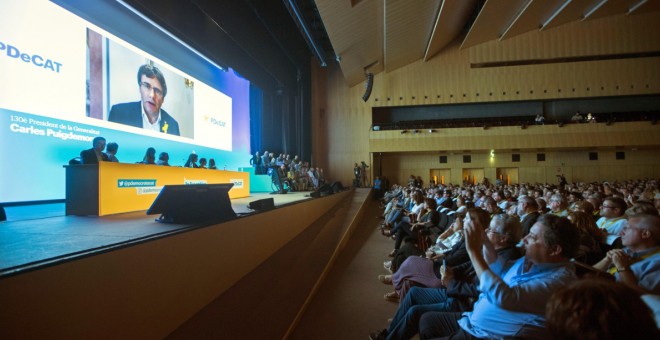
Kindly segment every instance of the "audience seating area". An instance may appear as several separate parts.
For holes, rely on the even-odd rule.
[[[393,288],[383,298],[399,305],[387,328],[369,334],[371,339],[409,339],[418,334],[420,339],[452,337],[464,339],[495,338],[614,338],[618,335],[635,334],[648,338],[659,338],[660,282],[660,192],[655,178],[622,182],[500,185],[457,185],[417,187],[414,181],[405,186],[395,185],[379,194],[382,210],[380,230],[384,237],[392,238],[393,251],[384,255],[384,273],[376,279]]]

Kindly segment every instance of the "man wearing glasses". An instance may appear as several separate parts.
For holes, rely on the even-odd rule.
[[[611,250],[607,252],[606,256],[598,263],[593,266],[597,269],[604,270],[615,276],[616,281],[628,285],[643,294],[649,293],[660,294],[660,217],[656,215],[642,215],[631,216],[627,225],[622,228],[621,237],[624,248]]]
[[[138,85],[142,101],[117,104],[112,106],[108,119],[109,121],[174,135],[180,136],[178,122],[165,111],[161,109],[164,99],[167,93],[167,86],[162,72],[156,67],[152,65],[147,64],[140,66],[137,76]]]
[[[624,200],[618,197],[609,197],[603,200],[600,214],[602,217],[597,221],[597,225],[603,232],[606,236],[605,241],[609,246],[613,246],[615,242],[619,238],[620,234],[627,222],[624,214],[627,206]]]

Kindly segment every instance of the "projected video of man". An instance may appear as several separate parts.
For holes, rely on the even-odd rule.
[[[140,67],[137,74],[137,82],[141,98],[141,101],[117,104],[112,106],[108,118],[109,121],[174,135],[180,135],[178,122],[165,111],[161,107],[167,94],[167,85],[164,77],[161,71],[153,65],[145,64]]]

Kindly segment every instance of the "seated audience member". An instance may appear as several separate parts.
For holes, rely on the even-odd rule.
[[[170,166],[169,161],[169,154],[166,152],[161,152],[159,155],[158,160],[156,164],[158,165],[165,166]]]
[[[598,197],[593,195],[588,198],[585,200],[592,204],[593,208],[593,210],[592,214],[595,221],[598,221],[601,217],[600,213],[602,204],[602,200]]]
[[[582,200],[577,202],[571,207],[571,211],[578,211],[586,213],[595,221],[598,220],[594,218],[594,213],[593,215],[594,209],[593,204],[586,200]]]
[[[81,151],[80,155],[82,164],[97,164],[102,161],[109,161],[108,157],[103,151],[106,146],[106,142],[105,138],[101,137],[95,137],[93,140],[93,148]]]
[[[468,209],[472,207],[472,206],[471,202],[468,202],[465,197],[462,196],[458,196],[456,200],[456,204],[457,210],[456,208],[456,213],[464,213]]]
[[[208,169],[217,169],[215,160],[212,158],[209,159],[209,164]]]
[[[625,212],[627,206],[624,200],[619,197],[607,197],[602,204],[600,214],[602,216],[597,222],[598,227],[600,228],[605,236],[605,238],[603,242],[610,246],[612,246],[618,238],[626,223]]]
[[[155,157],[156,151],[153,147],[149,147],[146,152],[144,157],[142,161],[137,163],[144,164],[156,164],[155,161]]]
[[[502,190],[498,190],[493,193],[491,197],[494,199],[497,205],[502,211],[506,211],[507,205],[506,206],[507,200],[505,199],[505,195]]]
[[[404,296],[411,286],[416,285],[420,285],[426,287],[441,287],[440,274],[440,268],[443,263],[449,266],[457,266],[469,260],[465,244],[465,240],[461,240],[448,252],[432,259],[428,259],[416,256],[411,256],[406,259],[398,270],[390,277],[395,291],[385,295],[385,299],[396,301],[399,297]],[[490,220],[487,213],[481,209],[476,208],[468,210],[463,222],[465,225],[470,224],[476,224],[481,228],[488,225]]]
[[[116,158],[116,154],[118,150],[118,144],[114,142],[111,142],[107,144],[106,149],[106,153],[110,162],[119,162],[117,156]]]
[[[443,312],[462,312],[472,310],[472,305],[479,294],[478,288],[479,282],[471,262],[466,262],[454,267],[441,267],[440,271],[442,287],[438,288],[427,288],[412,286],[401,302],[388,328],[379,332],[375,332],[370,335],[370,339],[409,339],[418,333],[419,320],[422,314],[430,311]],[[520,224],[516,218],[502,214],[494,217],[486,231],[487,237],[484,241],[491,243],[498,256],[506,260],[515,260],[521,256],[516,246],[520,238]]]
[[[548,213],[547,204],[547,202],[542,198],[536,198],[536,201],[539,208],[539,214],[542,215]]]
[[[547,326],[551,339],[562,340],[603,340],[634,339],[660,339],[660,332],[654,320],[652,312],[635,291],[626,286],[602,279],[583,279],[561,289],[552,295],[546,307]]]
[[[640,201],[636,201],[632,206],[626,210],[625,215],[630,217],[631,216],[642,214],[657,215],[658,215],[658,210],[654,207],[652,203],[648,202]]]
[[[436,210],[436,201],[430,198],[423,198],[422,194],[417,194],[422,200],[421,208],[414,219],[418,222],[410,222],[410,219],[403,219],[391,230],[395,231],[395,250],[391,254],[393,258],[393,266],[392,270],[396,270],[399,264],[403,262],[408,256],[415,255],[419,255],[423,254],[423,250],[418,247],[417,241],[420,230],[437,225],[439,221],[439,214]],[[405,243],[405,247],[402,247],[403,241],[408,238],[413,241]]]
[[[614,275],[616,280],[640,291],[660,295],[660,217],[656,215],[634,215],[623,228],[621,234],[621,239],[624,249],[616,249],[608,251],[606,256],[598,263],[593,266],[597,269],[605,270]]]
[[[522,230],[522,237],[526,236],[540,215],[537,203],[535,199],[529,196],[522,196],[518,198],[517,214],[520,218]]]
[[[575,204],[582,201],[583,199],[582,194],[574,191],[569,193],[567,198],[568,208],[569,210],[573,210]]]
[[[560,194],[555,194],[551,196],[550,201],[550,209],[551,209],[550,213],[556,215],[560,217],[566,217],[568,214],[568,204],[565,198]]]
[[[189,168],[198,168],[199,166],[197,165],[198,155],[194,153],[191,153],[188,158],[184,165],[184,167]]]
[[[207,165],[207,159],[205,158],[201,158],[200,157],[199,162],[198,168],[202,168],[205,169]]]
[[[397,235],[399,229],[405,225],[408,228],[419,216],[420,218],[424,205],[424,196],[418,191],[416,191],[411,194],[411,198],[409,202],[409,207],[404,207],[404,209],[398,212],[395,211],[396,216],[394,221],[394,225],[390,231],[384,231],[385,236]],[[396,239],[394,250],[389,254],[393,256],[399,248],[403,239],[403,237]]]
[[[497,204],[495,200],[491,197],[485,197],[482,202],[483,206],[484,209],[489,213],[491,218],[496,215],[504,213],[501,209]]]
[[[570,261],[578,247],[579,237],[576,229],[567,219],[548,214],[540,217],[524,240],[525,256],[514,262],[506,263],[498,257],[490,243],[484,241],[483,233],[472,225],[466,225],[465,229],[468,252],[476,273],[480,280],[479,288],[481,292],[472,312],[463,313],[431,312],[423,314],[420,321],[420,339],[430,339],[450,336],[463,339],[480,338],[498,338],[513,337],[541,339],[547,336],[545,325],[545,305],[552,293],[572,282],[576,279],[573,266]]]
[[[601,243],[602,235],[590,214],[583,212],[569,212],[568,218],[578,230],[580,234],[580,246],[575,256],[575,260],[583,262],[592,265],[597,262],[602,258],[603,254],[600,243]]]
[[[458,213],[456,218],[449,228],[441,234],[438,237],[435,243],[428,248],[426,252],[427,257],[433,257],[439,254],[445,253],[449,251],[458,243],[463,239],[463,220],[467,212],[461,212],[463,213]]]

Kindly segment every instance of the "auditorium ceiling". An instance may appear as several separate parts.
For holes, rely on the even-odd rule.
[[[616,15],[634,15],[660,10],[660,0],[425,0],[314,0],[335,54],[348,85],[353,86],[365,81],[365,70],[372,73],[389,72],[416,61],[429,61],[445,48],[455,41],[464,49],[494,40],[501,41],[535,30],[539,34],[558,26],[573,22],[591,20]]]

